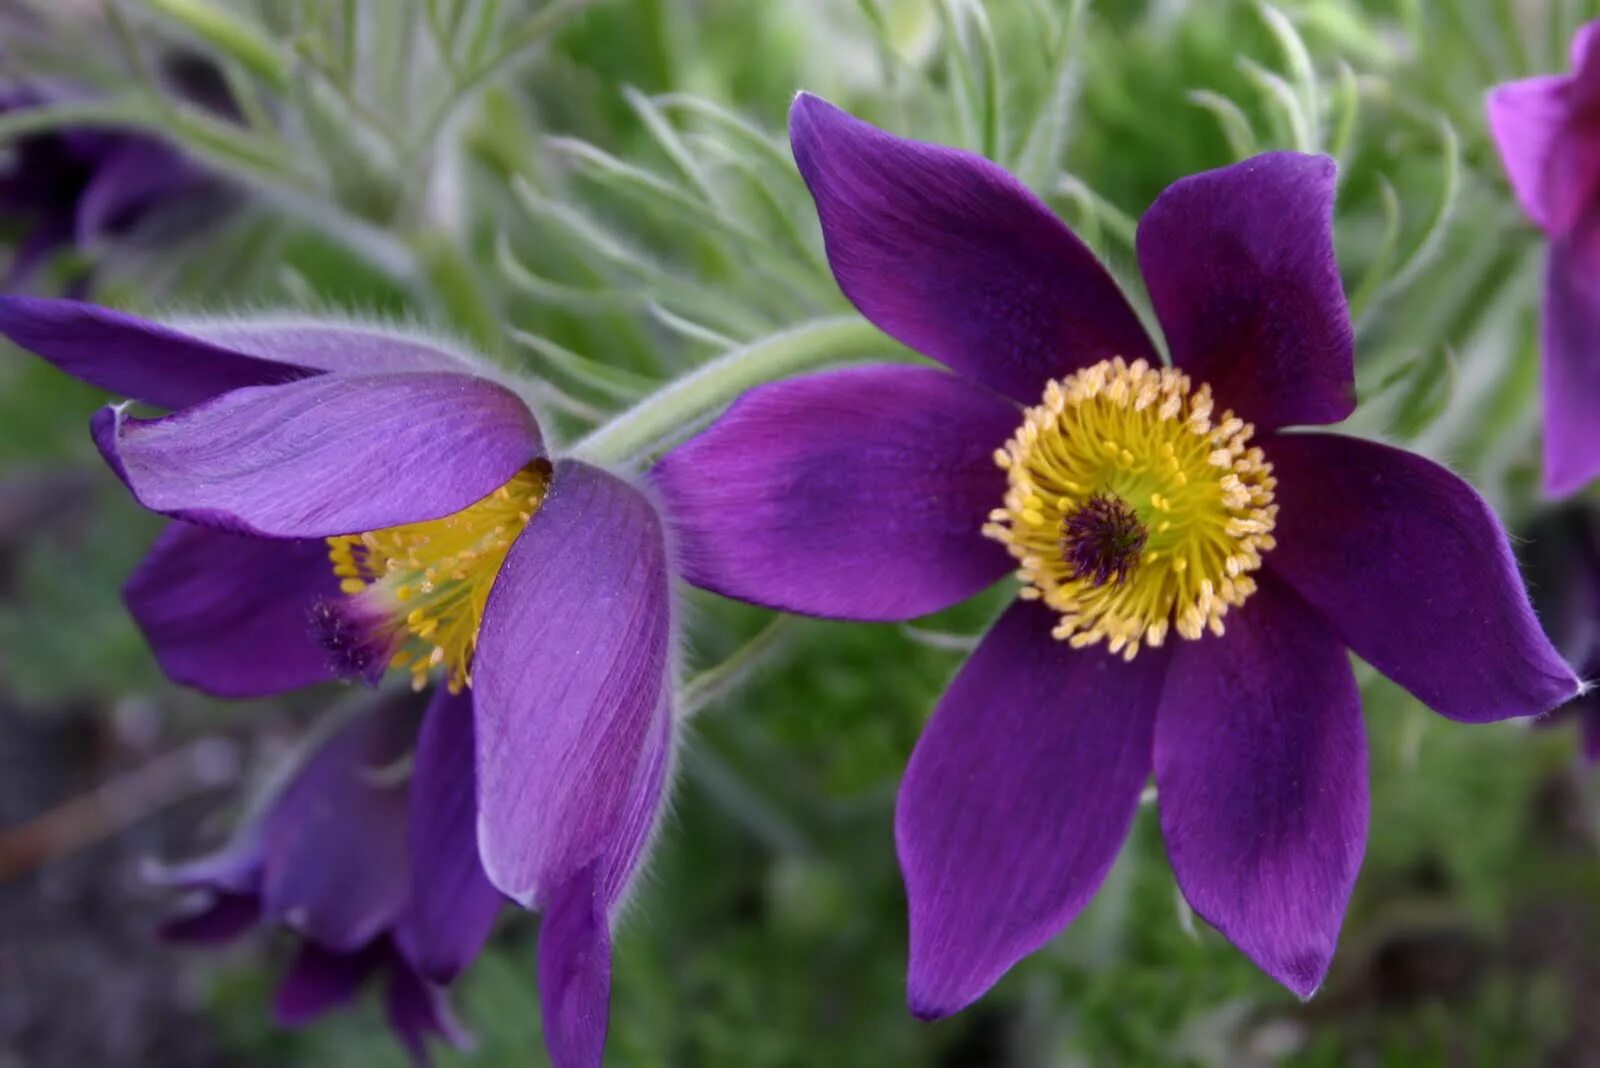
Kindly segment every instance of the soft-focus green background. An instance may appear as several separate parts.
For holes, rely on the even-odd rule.
[[[982,149],[1020,172],[1130,281],[1132,220],[1172,179],[1271,147],[1334,151],[1344,167],[1336,234],[1359,329],[1360,432],[1403,440],[1465,473],[1517,528],[1538,510],[1535,322],[1540,246],[1512,204],[1481,120],[1482,91],[1496,80],[1563,68],[1570,30],[1600,9],[1570,0],[1284,0],[1275,8],[1229,0],[307,0],[9,1],[1,14],[0,76],[69,76],[235,177],[246,196],[227,221],[97,251],[95,299],[144,312],[288,308],[413,321],[454,335],[537,378],[548,416],[568,439],[710,357],[848,310],[821,264],[816,226],[781,137],[789,97],[806,87],[900,133]],[[686,729],[672,810],[618,941],[609,1064],[620,1066],[1581,1065],[1600,1063],[1600,890],[1594,785],[1575,761],[1572,731],[1448,724],[1363,668],[1374,794],[1371,843],[1332,974],[1322,993],[1303,1006],[1182,909],[1149,806],[1090,911],[965,1014],[928,1027],[903,1011],[904,906],[889,833],[894,784],[935,697],[999,602],[992,598],[910,628],[795,623],[751,677]],[[97,464],[83,424],[102,396],[8,350],[0,366],[0,817],[0,840],[0,1065],[402,1065],[373,1004],[298,1035],[272,1031],[265,1009],[284,946],[269,939],[218,959],[155,949],[143,937],[161,902],[137,877],[142,854],[180,855],[217,842],[240,784],[258,781],[304,727],[349,690],[222,707],[162,682],[115,593],[155,531]],[[515,917],[461,988],[460,1006],[480,1048],[441,1064],[540,1065],[532,918]],[[250,105],[244,129],[169,110],[152,93],[151,60],[178,49],[212,55]],[[689,674],[715,665],[768,622],[761,613],[694,595],[686,612]],[[60,262],[37,290],[56,290],[76,264]],[[839,357],[904,354],[878,341]]]

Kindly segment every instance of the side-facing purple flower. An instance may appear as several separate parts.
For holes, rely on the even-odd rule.
[[[1573,501],[1537,518],[1527,529],[1519,550],[1535,607],[1567,662],[1585,679],[1600,679],[1600,516],[1592,505]],[[1578,720],[1581,752],[1588,765],[1600,764],[1600,689],[1589,689],[1560,709],[1548,722]]]
[[[284,1026],[298,1026],[352,1000],[367,981],[383,981],[389,1025],[419,1063],[426,1063],[428,1041],[435,1037],[462,1047],[467,1038],[450,1011],[444,988],[479,954],[503,900],[486,879],[473,844],[475,811],[471,715],[465,697],[438,690],[420,725],[412,699],[392,699],[340,726],[317,745],[217,854],[153,873],[160,881],[189,892],[184,909],[164,924],[163,935],[174,941],[211,945],[232,940],[259,924],[286,927],[301,941],[278,992],[274,1014]]]
[[[1368,820],[1366,741],[1347,646],[1443,715],[1472,723],[1543,712],[1571,697],[1578,683],[1538,628],[1497,518],[1466,482],[1428,460],[1366,440],[1283,428],[1339,422],[1354,409],[1352,334],[1331,241],[1335,164],[1327,158],[1275,153],[1174,183],[1140,220],[1137,257],[1176,366],[1164,368],[1133,310],[1089,250],[1010,174],[969,153],[898,139],[804,94],[790,114],[795,158],[817,204],[831,265],[844,293],[882,330],[955,372],[887,365],[817,374],[757,388],[654,469],[689,580],[719,593],[790,611],[851,620],[901,620],[957,604],[1016,569],[1023,588],[952,683],[917,746],[899,793],[895,834],[910,903],[909,1003],[920,1017],[956,1012],[1073,919],[1098,888],[1127,834],[1146,779],[1155,772],[1164,837],[1180,887],[1193,908],[1290,990],[1308,997],[1323,980],[1364,849]]]
[[[673,749],[669,575],[661,522],[652,503],[630,483],[589,463],[547,455],[534,415],[513,389],[461,355],[404,334],[305,321],[259,320],[163,326],[84,303],[0,297],[0,333],[83,380],[175,413],[144,420],[115,405],[96,414],[92,432],[106,459],[142,504],[175,520],[125,588],[128,605],[170,678],[220,696],[239,697],[277,693],[340,675],[374,679],[390,666],[406,669],[419,689],[434,678],[472,714],[478,782],[477,847],[490,881],[509,898],[544,914],[540,972],[547,1041],[558,1067],[598,1065],[606,1033],[610,959],[609,928],[656,822]]]
[[[1571,42],[1571,75],[1534,77],[1497,85],[1486,96],[1487,121],[1515,195],[1528,216],[1549,238],[1542,321],[1545,488],[1552,495],[1570,495],[1600,474],[1600,437],[1593,430],[1600,422],[1600,32],[1600,22],[1591,22]]]
[[[228,196],[223,181],[156,137],[123,129],[70,128],[26,135],[7,145],[8,165],[0,170],[0,221],[21,228],[16,251],[0,279],[0,291],[23,287],[51,256],[67,247],[91,254],[107,240],[135,232],[161,211],[181,204],[188,216],[213,212]],[[231,116],[236,108],[212,66],[179,56],[169,67],[179,94],[221,115]],[[82,93],[60,85],[36,83],[0,84],[0,116],[74,99]]]

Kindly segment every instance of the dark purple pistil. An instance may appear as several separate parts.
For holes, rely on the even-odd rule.
[[[311,624],[314,638],[328,655],[330,669],[341,678],[361,679],[374,686],[379,683],[394,652],[393,635],[386,635],[382,619],[366,619],[352,597],[318,602],[312,609]]]
[[[1063,517],[1060,543],[1064,560],[1073,567],[1073,577],[1088,580],[1097,586],[1124,582],[1136,568],[1149,534],[1134,510],[1115,494],[1096,494],[1079,508]]]

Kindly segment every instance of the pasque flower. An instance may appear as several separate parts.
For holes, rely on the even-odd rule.
[[[479,954],[504,899],[486,879],[474,845],[475,812],[472,721],[468,698],[440,689],[420,722],[412,701],[392,699],[338,727],[311,749],[301,764],[243,823],[231,842],[214,855],[152,872],[160,881],[189,892],[181,910],[163,926],[164,936],[176,941],[210,946],[233,940],[259,924],[285,926],[300,940],[277,995],[274,1014],[285,1026],[297,1026],[352,1000],[367,981],[383,982],[389,1026],[419,1061],[426,1062],[428,1040],[436,1037],[461,1047],[467,1038],[452,1016],[444,988]]]
[[[899,620],[941,610],[1017,571],[1022,589],[951,684],[915,749],[898,797],[895,834],[910,904],[909,1000],[916,1014],[934,1018],[962,1008],[1067,924],[1093,896],[1120,848],[1152,770],[1170,861],[1194,909],[1290,990],[1308,997],[1324,977],[1365,845],[1368,821],[1366,743],[1348,647],[1444,716],[1473,723],[1544,712],[1572,696],[1578,683],[1537,626],[1498,520],[1467,483],[1431,461],[1376,442],[1286,427],[1335,423],[1354,410],[1352,335],[1330,236],[1336,165],[1326,158],[1278,152],[1176,182],[1139,222],[1137,259],[1173,360],[1169,368],[1108,273],[1044,205],[999,167],[966,152],[898,139],[804,94],[790,114],[794,155],[817,204],[831,265],[844,293],[883,331],[949,369],[888,364],[816,374],[752,389],[710,428],[666,456],[655,470],[688,579],[719,593],[794,612],[851,620]]]
[[[68,247],[91,253],[106,240],[136,231],[162,211],[181,205],[189,226],[213,213],[228,197],[224,182],[157,137],[125,129],[69,128],[24,135],[5,147],[9,158],[0,170],[0,221],[19,229],[17,248],[0,279],[0,290],[11,290],[26,284],[51,255]],[[179,95],[225,117],[237,111],[217,69],[199,60],[176,56],[167,66],[170,81]],[[84,94],[60,83],[15,82],[0,85],[0,115],[71,100]]]
[[[1572,42],[1570,75],[1534,77],[1497,85],[1486,96],[1487,121],[1516,197],[1526,214],[1548,237],[1542,326],[1545,486],[1554,495],[1572,494],[1600,473],[1600,436],[1593,431],[1600,422],[1600,32],[1600,21],[1585,25]]]
[[[93,435],[106,459],[143,505],[174,519],[126,588],[126,601],[169,677],[228,698],[276,693],[339,675],[373,678],[397,666],[420,687],[435,679],[473,721],[477,777],[477,847],[490,882],[516,902],[541,911],[540,982],[547,1040],[559,1067],[598,1064],[606,1030],[612,919],[656,821],[672,747],[669,578],[660,520],[653,505],[630,483],[587,462],[548,456],[534,415],[512,387],[466,357],[411,334],[310,321],[262,319],[163,326],[84,303],[0,297],[0,333],[83,380],[174,413],[137,419],[121,404],[94,417]]]

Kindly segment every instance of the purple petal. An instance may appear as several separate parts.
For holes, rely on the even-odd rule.
[[[473,668],[479,775],[479,848],[491,882],[526,907],[538,907],[576,872],[617,849],[629,823],[629,802],[640,776],[650,771],[652,728],[667,691],[670,602],[662,530],[655,510],[638,491],[604,470],[565,460],[555,470],[547,498],[510,552],[489,596]]]
[[[282,922],[331,951],[351,952],[373,941],[399,919],[410,897],[407,787],[404,762],[416,737],[414,720],[405,701],[397,698],[351,720],[315,750],[273,804],[263,828],[265,871],[261,892],[264,917]]]
[[[967,377],[1026,403],[1037,402],[1048,380],[1111,357],[1156,359],[1150,340],[1113,280],[1090,252],[1034,194],[993,162],[963,151],[901,139],[850,116],[823,100],[802,92],[789,114],[791,143],[799,169],[816,202],[830,263],[843,292],[868,319],[891,336]]]
[[[206,890],[217,894],[258,895],[264,861],[260,819],[246,819],[226,845],[216,852],[173,865],[155,862],[146,865],[143,874],[147,880],[158,886],[188,890]]]
[[[592,865],[573,876],[552,895],[540,928],[538,951],[538,977],[544,1035],[553,1068],[600,1068],[608,1026],[611,973],[611,945],[605,905],[597,885],[597,875]]]
[[[1163,832],[1177,881],[1191,906],[1274,978],[1304,999],[1312,996],[1326,973],[1365,847],[1368,822],[1367,752],[1358,692],[1344,647],[1321,618],[1270,575],[1247,604],[1228,615],[1226,636],[1178,643],[1156,721],[1155,764]]]
[[[456,374],[402,373],[365,376],[322,376],[282,386],[243,388],[170,416],[149,420],[131,419],[115,408],[104,409],[94,417],[94,435],[102,453],[144,506],[204,525],[267,537],[308,538],[360,532],[440,517],[461,510],[492,492],[543,451],[538,428],[529,410],[513,393],[487,380]]]
[[[304,1026],[331,1009],[350,1003],[378,963],[379,955],[370,950],[356,953],[335,953],[309,942],[301,944],[278,990],[273,1009],[274,1018],[281,1027],[292,1028]]]
[[[419,736],[410,790],[410,837],[412,872],[412,898],[397,937],[406,958],[426,977],[441,984],[451,982],[480,954],[504,900],[485,876],[477,845],[477,805],[472,695],[452,695],[442,686],[436,690]]]
[[[23,237],[18,241],[10,263],[0,278],[0,294],[24,287],[52,256],[71,242],[71,229],[68,220],[47,218],[40,221]]]
[[[41,356],[65,372],[117,395],[172,409],[187,407],[229,391],[251,386],[288,382],[314,372],[230,351],[134,316],[75,301],[12,296],[0,298],[0,333],[20,347]]]
[[[1139,263],[1177,367],[1212,387],[1219,405],[1263,427],[1340,422],[1354,410],[1353,333],[1331,237],[1337,166],[1330,158],[1279,151],[1183,179],[1166,189],[1140,220],[1137,238]]]
[[[951,684],[913,753],[896,805],[896,841],[910,905],[909,1001],[916,1016],[933,1019],[955,1012],[981,995],[1019,959],[1039,948],[1074,918],[1098,889],[1126,837],[1151,763],[1152,726],[1165,672],[1167,650],[1147,649],[1131,664],[1098,648],[1075,650],[1049,636],[1056,616],[1035,602],[1018,601],[1001,617]]]
[[[358,327],[279,317],[187,323],[166,326],[112,310],[76,301],[0,296],[0,333],[74,376],[116,395],[178,410],[230,391],[251,386],[283,384],[322,371],[360,373],[469,370],[460,358],[443,349],[404,334],[375,327]]]
[[[1600,473],[1600,372],[1600,215],[1583,223],[1568,236],[1552,239],[1547,266],[1542,327],[1543,370],[1545,489],[1552,496],[1565,496],[1580,490]]]
[[[1600,43],[1600,20],[1593,20],[1578,28],[1569,46],[1569,62],[1574,70],[1580,70],[1600,57],[1595,51],[1595,46]]]
[[[657,822],[671,758],[671,710],[664,699],[656,716],[647,753],[617,831],[614,848],[549,895],[539,939],[539,984],[545,1035],[549,1054],[556,1068],[600,1065],[609,1019],[611,960],[610,917],[615,913]]]
[[[406,1048],[415,1064],[425,1066],[431,1063],[428,1046],[431,1039],[437,1038],[460,1050],[471,1050],[471,1037],[455,1018],[446,993],[441,987],[431,983],[397,961],[392,966],[385,997],[385,1009],[390,1029]]]
[[[644,753],[615,835],[613,848],[603,858],[598,874],[601,893],[611,915],[615,914],[622,900],[626,897],[641,858],[645,853],[658,824],[667,783],[672,767],[674,727],[670,687],[655,711]]]
[[[1263,444],[1278,477],[1277,546],[1264,561],[1330,622],[1338,636],[1359,655],[1443,716],[1464,721],[1485,721],[1544,713],[1573,696],[1578,683],[1537,624],[1498,518],[1470,486],[1446,469],[1414,454],[1372,442],[1326,434],[1278,435]]]
[[[1572,77],[1563,80],[1560,92],[1564,106],[1560,120],[1551,129],[1544,111],[1521,116],[1534,127],[1526,136],[1535,142],[1549,129],[1537,193],[1543,209],[1542,225],[1553,236],[1566,235],[1589,214],[1600,182],[1600,50],[1596,50],[1596,24],[1591,22],[1578,31],[1571,45]]]
[[[1487,122],[1514,194],[1525,212],[1541,228],[1550,228],[1550,216],[1545,200],[1545,175],[1552,148],[1568,114],[1566,93],[1570,80],[1567,76],[1540,76],[1496,85],[1488,92],[1485,99]]]
[[[1557,129],[1548,151],[1541,182],[1541,196],[1545,216],[1543,225],[1551,235],[1557,237],[1568,234],[1590,214],[1600,185],[1600,115],[1595,114],[1595,102],[1586,107],[1572,106],[1578,87],[1575,80],[1568,87],[1569,114]],[[1600,93],[1600,69],[1592,77],[1596,84],[1589,92]]]
[[[92,249],[104,235],[132,223],[142,211],[164,200],[181,197],[187,190],[204,184],[203,175],[170,147],[158,141],[144,138],[128,138],[119,144],[98,167],[79,200],[76,221],[76,240],[81,249]]]
[[[900,620],[930,613],[967,599],[996,581],[1013,566],[1004,549],[980,535],[987,513],[1002,503],[1007,480],[992,458],[1022,418],[1010,403],[949,374],[907,366],[877,366],[823,373],[758,387],[741,397],[714,426],[664,457],[652,473],[674,527],[680,564],[689,581],[727,596],[801,613],[860,620]]]
[[[547,1048],[555,1068],[600,1065],[609,1019],[611,952],[609,920],[616,910],[657,821],[671,757],[671,712],[665,699],[658,709],[648,751],[616,836],[616,846],[606,856],[583,870],[552,894],[541,926],[539,946],[539,987]]]
[[[287,316],[267,316],[230,320],[176,320],[171,326],[199,340],[235,352],[287,365],[336,373],[365,374],[411,371],[448,371],[472,373],[478,369],[474,360],[450,349],[443,343],[379,325],[342,323]]]
[[[259,898],[254,894],[222,893],[208,896],[199,906],[169,917],[162,922],[158,930],[159,937],[166,941],[198,945],[216,945],[233,941],[255,926],[260,920]]]
[[[123,589],[125,602],[169,679],[219,697],[238,698],[282,693],[332,678],[325,653],[312,638],[310,622],[313,605],[339,594],[325,540],[281,541],[231,534],[179,522],[170,524]]]

